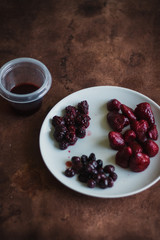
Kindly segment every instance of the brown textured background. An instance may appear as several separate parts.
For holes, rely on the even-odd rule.
[[[3,0],[0,4],[0,66],[11,59],[24,56],[36,58],[44,63],[49,69],[53,78],[52,88],[45,97],[41,109],[33,115],[25,118],[15,114],[5,100],[0,97],[0,239],[31,240],[41,239],[68,240],[79,240],[83,239],[102,240],[155,240],[160,239],[160,186],[159,182],[144,192],[127,198],[113,199],[99,199],[85,196],[68,189],[56,180],[45,167],[40,154],[38,142],[40,127],[48,111],[62,98],[73,92],[90,86],[107,85],[115,85],[130,88],[145,94],[160,105],[160,0],[99,0],[95,1],[83,0]]]

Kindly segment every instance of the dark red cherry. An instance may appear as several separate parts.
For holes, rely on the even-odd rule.
[[[71,168],[67,168],[69,169],[66,169],[64,173],[65,175],[65,176],[69,177],[73,177],[75,175],[75,171]]]
[[[96,185],[96,181],[93,179],[89,179],[87,183],[87,186],[90,188],[94,188]]]

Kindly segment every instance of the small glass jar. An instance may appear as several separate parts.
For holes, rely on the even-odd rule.
[[[12,106],[15,110],[22,114],[31,114],[38,110],[41,106],[43,96],[48,92],[51,86],[52,82],[51,74],[45,65],[41,62],[35,59],[29,58],[18,58],[8,62],[1,67],[0,72],[0,92],[1,96],[7,100]]]

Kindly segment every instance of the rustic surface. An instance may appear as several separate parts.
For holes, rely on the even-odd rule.
[[[141,92],[160,104],[160,18],[160,0],[149,1],[145,0],[103,0],[95,1],[79,0],[61,1],[51,0],[20,0],[5,0],[0,2],[0,66],[11,59],[24,56],[36,58],[44,63],[49,69],[53,78],[52,88],[45,97],[41,109],[32,116],[24,117],[16,115],[4,99],[0,98],[0,236],[0,240],[21,239],[39,239],[72,240],[89,239],[100,240],[104,239],[111,240],[158,240],[160,235],[160,217],[159,213],[160,201],[159,182],[144,192],[127,198],[111,199],[99,199],[85,196],[68,189],[56,180],[45,167],[40,154],[38,141],[41,124],[49,110],[61,99],[73,92],[88,87],[102,85],[113,85],[125,87]]]

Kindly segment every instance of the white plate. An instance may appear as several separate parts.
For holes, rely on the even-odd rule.
[[[125,104],[134,109],[138,103],[147,101],[151,105],[155,118],[158,129],[160,131],[160,109],[159,105],[147,97],[135,91],[124,88],[112,86],[100,86],[98,87],[93,87],[78,91],[68,96],[63,99],[53,107],[46,117],[42,125],[40,133],[40,146],[41,154],[46,165],[53,175],[62,183],[73,190],[86,195],[103,198],[113,198],[129,196],[140,192],[150,187],[160,179],[160,163],[159,154],[153,158],[151,158],[151,162],[148,168],[144,171],[140,173],[131,172],[129,169],[123,169],[115,164],[115,157],[116,151],[110,148],[108,142],[108,134],[111,130],[106,121],[106,117],[107,113],[106,104],[110,99],[117,98],[121,103]],[[86,185],[78,181],[76,175],[72,178],[67,178],[64,174],[66,167],[65,163],[73,156],[80,156],[84,154],[88,155],[93,152],[96,154],[97,159],[102,159],[105,165],[110,163],[115,165],[118,178],[114,185],[114,187],[105,189],[101,189],[97,187],[93,189],[88,188]],[[62,116],[64,108],[69,105],[76,106],[78,102],[82,101],[87,100],[89,104],[89,115],[91,118],[90,125],[87,129],[87,136],[83,139],[79,139],[74,146],[71,146],[65,150],[58,149],[56,141],[52,138],[53,128],[51,125],[51,120],[54,115]],[[157,142],[160,147],[160,137]]]

